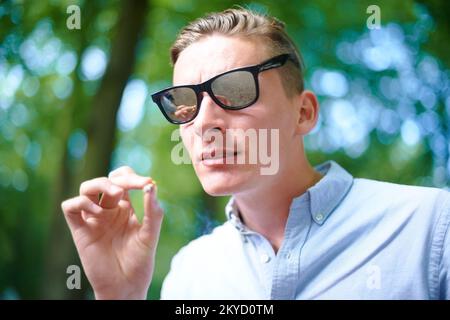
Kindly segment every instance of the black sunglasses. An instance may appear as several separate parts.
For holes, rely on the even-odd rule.
[[[184,85],[171,87],[152,94],[152,100],[156,103],[163,114],[168,121],[174,124],[183,124],[191,121],[198,115],[202,97],[201,92],[207,92],[216,104],[225,109],[230,110],[239,110],[250,106],[258,100],[259,94],[259,89],[258,74],[263,71],[283,66],[289,58],[298,66],[297,60],[293,55],[287,54],[281,54],[270,59],[260,64],[231,70],[216,76],[200,84],[194,85]]]

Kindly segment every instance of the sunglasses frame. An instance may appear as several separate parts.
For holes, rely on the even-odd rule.
[[[248,107],[254,104],[259,99],[259,84],[258,77],[259,73],[271,69],[280,67],[284,65],[288,59],[292,60],[296,64],[297,59],[290,54],[281,54],[265,61],[260,64],[234,69],[225,72],[215,76],[202,83],[193,85],[182,85],[170,87],[157,92],[151,95],[153,102],[155,102],[167,120],[173,124],[184,124],[194,120],[197,116],[199,112],[202,99],[201,93],[207,92],[213,101],[222,108],[228,110],[240,110]],[[231,107],[223,104],[214,94],[211,85],[217,78],[237,71],[246,71],[252,73],[255,84],[256,96],[250,103],[237,107]],[[191,120],[184,121],[177,121],[170,118],[162,106],[161,99],[166,92],[178,88],[187,88],[191,89],[195,92],[197,101],[196,111]]]

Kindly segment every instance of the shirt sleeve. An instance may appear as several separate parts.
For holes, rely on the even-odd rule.
[[[186,283],[187,279],[182,271],[183,269],[181,266],[183,265],[184,253],[184,247],[172,258],[170,269],[162,285],[160,297],[161,300],[170,300],[187,299],[186,292],[185,293]]]
[[[437,231],[439,232],[443,240],[441,253],[442,252],[440,265],[439,272],[439,299],[446,300],[450,300],[450,193],[447,192],[447,195],[441,218],[441,225],[439,226]]]

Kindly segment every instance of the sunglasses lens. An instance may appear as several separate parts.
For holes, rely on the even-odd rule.
[[[223,75],[215,79],[211,84],[211,88],[214,95],[221,103],[230,108],[234,108],[238,109],[254,103],[257,95],[256,83],[252,73],[247,71],[235,71]]]
[[[181,87],[179,88],[174,88],[167,91],[160,97],[160,103],[164,110],[166,115],[173,121],[177,123],[181,123],[188,122],[193,119],[197,111],[197,97],[195,92],[193,89],[186,87]]]

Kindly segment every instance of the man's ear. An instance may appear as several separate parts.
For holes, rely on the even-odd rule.
[[[319,105],[318,100],[316,96],[312,91],[305,90],[300,94],[295,97],[296,101],[297,122],[296,125],[296,134],[299,134],[303,136],[307,134],[314,129],[318,119],[319,111]]]

